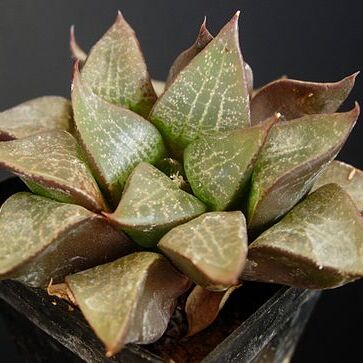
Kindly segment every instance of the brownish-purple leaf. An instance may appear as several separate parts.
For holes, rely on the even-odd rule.
[[[312,192],[324,185],[332,183],[338,184],[340,186],[349,194],[352,199],[356,204],[358,209],[363,213],[363,171],[345,163],[335,160],[320,174],[318,178],[315,182],[311,191]]]
[[[327,184],[308,196],[304,201],[299,204],[278,223],[266,231],[249,246],[248,261],[241,279],[271,282],[304,288],[317,289],[334,288],[355,280],[363,276],[363,219],[349,195],[340,187],[336,184]]]
[[[352,111],[344,113],[305,116],[292,122],[280,122],[271,129],[269,137],[258,158],[252,177],[251,190],[249,195],[248,212],[248,223],[250,228],[259,229],[275,221],[287,212],[308,193],[316,178],[328,162],[335,158],[349,135],[359,115],[359,108],[358,103]]]
[[[27,138],[0,143],[0,166],[8,169],[24,179],[31,190],[38,194],[63,202],[78,204],[95,211],[101,211],[107,209],[99,188],[88,167],[84,160],[79,146],[73,136],[64,131],[54,130],[27,137]]]
[[[244,266],[247,252],[247,236],[245,218],[241,212],[237,211],[233,212],[214,212],[206,213],[184,224],[177,226],[167,233],[158,243],[158,247],[178,268],[199,285],[210,290],[217,291],[224,290],[238,283],[238,278]]]
[[[191,60],[207,46],[213,38],[213,37],[208,30],[206,26],[206,17],[201,26],[197,37],[193,45],[189,48],[184,51],[176,58],[169,71],[166,83],[165,88],[166,89],[171,85],[179,73],[189,64]]]
[[[71,131],[73,126],[72,121],[72,109],[70,101],[62,97],[54,96],[44,96],[23,103],[10,109],[4,111],[0,113],[0,141],[6,141],[23,138],[34,134],[55,129]]]
[[[148,344],[154,342],[160,338],[166,329],[177,302],[177,298],[189,288],[190,282],[187,278],[174,269],[164,256],[149,252],[138,252],[101,266],[67,277],[66,282],[83,314],[97,335],[106,346],[108,356],[112,356],[122,349],[125,344],[129,343]]]
[[[331,113],[335,113],[349,95],[354,85],[357,73],[335,83],[317,83],[300,81],[284,78],[274,81],[258,90],[254,95],[251,102],[251,123],[256,124],[265,120],[276,112],[281,113],[286,120],[296,119],[308,114]]]
[[[207,290],[202,287],[197,285],[193,289],[191,293],[190,293],[186,302],[185,311],[188,322],[188,336],[194,335],[211,325],[216,318],[230,296],[239,286],[233,286],[227,290],[222,292],[216,292]]]
[[[61,282],[66,275],[109,261],[128,253],[134,249],[133,245],[124,234],[117,232],[109,225],[105,219],[79,206],[62,203],[28,193],[17,193],[11,197],[3,204],[0,214],[0,278],[15,278],[28,285],[46,287],[50,280]]]

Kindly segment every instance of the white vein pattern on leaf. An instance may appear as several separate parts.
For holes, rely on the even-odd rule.
[[[298,166],[303,163],[307,163],[318,156],[328,152],[332,147],[342,141],[347,130],[334,120],[329,122],[322,120],[320,125],[316,122],[309,127],[309,122],[302,122],[298,121],[288,124],[280,125],[272,129],[271,136],[257,163],[255,171],[255,183],[262,187],[268,185],[284,173]],[[329,132],[328,137],[323,133]],[[300,139],[297,135],[301,135]]]
[[[251,161],[257,150],[250,150],[246,151],[242,141],[238,143],[231,132],[215,137],[207,137],[199,140],[189,147],[188,152],[185,156],[185,167],[189,181],[190,181],[192,188],[196,189],[204,196],[208,195],[208,199],[212,198],[218,202],[224,197],[229,198],[236,193],[244,179],[251,171],[249,167]],[[261,136],[255,133],[247,136],[250,140],[253,135],[257,147],[261,144]],[[228,142],[232,143],[233,149],[225,148]],[[223,150],[219,150],[221,145],[223,145]]]
[[[217,191],[219,195],[227,196],[228,194],[227,190],[225,189],[225,185],[220,184],[220,180],[229,179],[232,183],[238,179],[236,178],[232,178],[232,172],[227,176],[221,175],[223,166],[228,165],[233,166],[236,172],[240,169],[238,164],[232,164],[239,156],[237,153],[228,157],[227,156],[229,153],[223,150],[219,152],[208,150],[212,152],[205,158],[201,158],[199,154],[191,155],[190,162],[194,167],[193,173],[198,175],[194,177],[203,185],[204,184],[210,185],[208,189],[212,188]],[[213,160],[219,160],[219,162],[213,164]]]
[[[359,233],[363,234],[363,226],[355,221],[357,217],[343,196],[325,190],[325,195],[321,192],[312,200],[307,200],[292,211],[290,215],[262,235],[256,242],[256,246],[269,245],[295,254],[298,256],[303,256],[315,262],[318,267],[331,267],[336,269],[354,273],[363,271],[363,267],[361,261],[362,250],[360,249],[363,244],[359,237]]]
[[[33,136],[28,138],[5,143],[0,146],[0,154],[2,159],[17,170],[17,172],[30,177],[39,177],[47,179],[49,181],[54,181],[71,189],[89,196],[95,200],[99,200],[101,197],[97,186],[86,164],[78,157],[79,151],[76,142],[70,135],[60,131],[54,131]]]
[[[115,24],[101,40],[99,41],[91,52],[82,73],[90,84],[95,93],[109,101],[115,103],[128,105],[138,103],[143,96],[142,89],[146,87],[147,71],[143,59],[133,33],[126,25]]]
[[[121,202],[126,214],[131,216],[135,215],[136,219],[140,218],[143,223],[164,223],[173,222],[177,219],[182,219],[202,212],[202,204],[196,198],[181,190],[167,176],[161,175],[150,167],[148,167],[148,173],[144,175],[138,173],[132,177],[127,190]]]
[[[118,182],[122,187],[129,173],[141,161],[149,161],[154,162],[158,158],[162,141],[160,135],[154,126],[139,116],[123,109],[106,103],[90,92],[88,95],[81,85],[79,88],[79,97],[78,101],[82,107],[82,111],[76,110],[76,121],[83,139],[94,158],[107,182],[110,185]]]
[[[230,129],[241,126],[246,122],[246,98],[243,92],[243,71],[236,67],[234,62],[230,61],[230,57],[239,58],[237,49],[234,44],[229,44],[230,40],[224,39],[210,43],[197,57],[199,62],[188,67],[182,71],[179,77],[155,108],[153,118],[161,120],[165,126],[171,129],[176,138],[182,135],[191,141],[200,132],[205,134],[214,131]],[[231,106],[224,112],[224,103],[227,100],[231,102]],[[225,97],[230,90],[235,91],[233,96]],[[187,101],[188,94],[193,94],[192,102]],[[201,97],[208,98],[205,102],[201,102]],[[204,107],[195,108],[197,104],[204,105]],[[180,117],[176,118],[174,113],[178,113]],[[216,54],[221,55],[220,60]],[[227,47],[231,48],[226,52]],[[229,55],[228,60],[224,59]],[[216,102],[212,101],[217,98]]]
[[[14,196],[3,205],[0,215],[0,226],[3,233],[0,239],[0,270],[5,270],[34,255],[45,247],[52,243],[61,231],[89,217],[93,214],[80,206],[59,203],[27,193],[21,193]]]
[[[115,337],[122,336],[123,330],[129,328],[128,322],[134,318],[134,313],[141,298],[141,295],[148,292],[143,292],[143,286],[152,266],[159,261],[160,256],[154,254],[144,253],[137,253],[122,258],[110,264],[104,265],[77,275],[70,279],[72,289],[83,312],[90,319],[92,324],[105,340],[114,341]]]
[[[46,96],[25,102],[8,110],[4,111],[0,113],[0,130],[9,131],[10,133],[14,133],[17,138],[26,137],[28,133],[39,132],[43,130],[56,129],[68,129],[71,118],[71,109],[70,102],[63,97],[53,96]]]
[[[347,164],[337,161],[333,161],[318,178],[318,179],[314,184],[312,191],[314,191],[320,187],[329,183],[335,183],[343,187],[346,192],[350,195],[360,210],[363,211],[363,189],[361,186],[363,183],[363,172]]]
[[[240,223],[240,218],[232,217],[221,217],[220,215],[210,216],[205,215],[176,228],[165,237],[165,245],[177,251],[186,257],[190,258],[193,263],[197,265],[201,262],[210,266],[228,270],[233,269],[241,258],[240,253],[241,249],[244,249],[243,243],[242,227]]]

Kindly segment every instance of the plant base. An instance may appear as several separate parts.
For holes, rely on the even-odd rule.
[[[72,310],[67,303],[56,298],[50,297],[43,290],[28,288],[19,283],[11,281],[2,281],[0,285],[0,297],[15,310],[27,318],[50,337],[45,339],[43,333],[36,333],[25,323],[23,317],[15,318],[14,311],[9,314],[5,312],[7,322],[16,326],[10,327],[21,341],[22,350],[27,356],[27,362],[46,362],[55,352],[60,362],[79,363],[80,359],[94,363],[119,362],[127,363],[152,362],[164,362],[172,359],[176,362],[248,362],[261,363],[288,362],[314,306],[319,296],[319,292],[290,288],[281,288],[276,291],[276,286],[257,284],[247,284],[231,298],[221,315],[212,326],[194,337],[180,340],[172,336],[169,332],[158,342],[149,346],[128,345],[121,353],[111,358],[105,357],[104,349],[77,309]],[[252,308],[258,309],[251,315]],[[33,332],[26,335],[27,329]],[[268,301],[262,304],[263,299]],[[66,348],[61,350],[60,345]]]

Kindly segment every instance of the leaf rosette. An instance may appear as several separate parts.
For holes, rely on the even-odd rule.
[[[357,73],[334,83],[304,82],[285,78],[273,82],[257,90],[253,90],[253,72],[242,56],[239,45],[238,12],[213,38],[204,21],[192,46],[180,54],[173,62],[166,82],[151,80],[137,39],[131,27],[119,12],[115,22],[87,54],[76,40],[74,27],[71,28],[70,49],[75,62],[70,102],[62,97],[48,96],[29,101],[0,113],[0,165],[22,179],[30,191],[13,194],[2,206],[0,213],[0,278],[17,280],[34,287],[48,287],[48,291],[77,305],[111,357],[127,343],[150,344],[163,335],[176,307],[184,308],[188,323],[188,335],[194,335],[211,325],[236,287],[243,289],[243,280],[271,282],[304,288],[321,289],[337,287],[363,277],[363,172],[350,165],[334,160],[346,141],[359,116],[359,106],[348,112],[336,112],[352,90]]]

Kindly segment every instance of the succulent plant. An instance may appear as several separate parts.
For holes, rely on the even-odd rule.
[[[152,82],[134,32],[119,12],[114,24],[87,54],[77,44],[73,27],[70,46],[75,60],[72,84],[72,101],[51,96],[36,99],[0,113],[0,165],[21,178],[32,193],[24,192],[13,195],[3,204],[0,214],[0,275],[2,279],[15,279],[34,287],[48,288],[49,293],[58,295],[77,305],[106,347],[108,355],[114,355],[128,342],[144,344],[156,341],[164,332],[181,296],[187,295],[185,310],[189,324],[189,335],[193,335],[211,324],[229,296],[246,279],[314,289],[333,288],[363,277],[363,173],[353,167],[334,160],[348,137],[359,115],[358,104],[349,112],[335,113],[353,88],[356,73],[336,83],[311,83],[282,78],[254,92],[252,69],[241,56],[238,35],[238,12],[214,38],[209,32],[204,21],[194,44],[175,59],[166,83]]]

